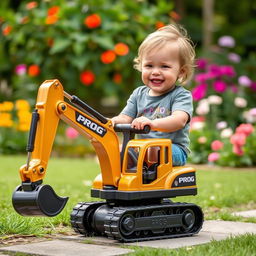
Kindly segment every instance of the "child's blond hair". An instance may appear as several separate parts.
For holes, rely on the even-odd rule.
[[[194,71],[195,50],[194,49],[193,43],[189,37],[188,38],[187,31],[181,26],[179,26],[172,24],[165,26],[150,34],[146,37],[140,46],[138,52],[138,56],[134,60],[134,64],[135,62],[134,68],[141,71],[141,62],[144,54],[149,52],[156,48],[160,48],[167,43],[177,42],[180,50],[180,65],[184,70],[184,74],[179,80],[180,83],[183,84],[187,83],[193,75]]]

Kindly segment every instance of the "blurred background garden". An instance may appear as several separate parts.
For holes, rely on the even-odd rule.
[[[66,92],[78,96],[107,117],[115,115],[121,110],[132,90],[141,84],[140,75],[133,67],[133,60],[137,53],[137,48],[147,34],[169,23],[179,23],[185,27],[196,46],[197,66],[193,80],[186,86],[192,93],[194,100],[194,116],[191,123],[191,148],[190,163],[238,167],[256,165],[256,37],[256,1],[242,1],[235,3],[231,0],[220,1],[208,0],[197,1],[181,0],[124,0],[120,1],[110,0],[59,0],[23,1],[0,1],[0,154],[16,154],[25,152],[30,120],[38,88],[44,80],[58,78],[63,85]],[[52,153],[59,156],[76,156],[83,157],[94,152],[89,143],[72,128],[62,124],[59,128]]]

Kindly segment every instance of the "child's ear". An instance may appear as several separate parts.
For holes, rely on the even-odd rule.
[[[187,70],[186,66],[182,66],[180,69],[179,76],[179,78],[183,77],[187,72]]]
[[[182,66],[184,67],[181,67],[179,72],[178,79],[179,80],[183,80],[181,79],[185,77],[187,73],[187,69],[186,66]]]

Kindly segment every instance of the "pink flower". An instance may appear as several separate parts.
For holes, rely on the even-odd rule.
[[[236,133],[240,134],[244,134],[245,136],[249,136],[254,130],[253,126],[250,124],[243,124],[239,125],[236,129]]]
[[[223,148],[223,144],[224,146],[223,142],[219,141],[220,140],[216,140],[211,143],[211,148],[213,151],[217,151]]]
[[[213,152],[209,154],[208,157],[208,161],[210,162],[214,162],[218,160],[220,156],[221,155],[217,152]]]
[[[198,143],[201,144],[205,144],[207,142],[207,138],[204,136],[200,136],[198,139]]]
[[[256,82],[251,82],[250,88],[254,91],[256,91]]]
[[[217,77],[221,75],[221,71],[219,66],[215,64],[211,64],[213,65],[209,65],[209,72],[210,72],[212,76]]]
[[[231,144],[236,145],[241,147],[241,146],[245,145],[246,141],[246,135],[243,133],[237,133],[233,134],[230,138],[230,140]]]
[[[236,73],[233,67],[231,66],[221,66],[220,69],[221,74],[229,77],[233,77],[237,74]]]
[[[236,85],[232,84],[231,86],[230,84],[230,88],[233,93],[237,93],[238,91],[238,87]]]
[[[192,93],[193,99],[196,101],[198,101],[205,97],[207,88],[207,84],[201,84],[199,85],[194,88],[193,87]]]
[[[238,79],[238,83],[243,86],[246,87],[250,87],[252,82],[248,76],[242,75],[244,76],[240,76]]]
[[[235,144],[235,146],[234,144],[232,149],[234,154],[239,155],[237,156],[242,156],[244,154],[243,150],[241,146]]]
[[[24,75],[25,73],[26,75],[27,68],[25,64],[21,64],[17,65],[15,69],[15,73],[20,76]]]
[[[195,75],[195,81],[201,83],[205,82],[208,78],[208,77],[207,73],[199,73]]]
[[[223,36],[219,38],[218,42],[219,46],[223,47],[232,48],[235,46],[235,41],[233,37],[229,36]]]
[[[249,110],[250,115],[256,117],[256,108],[253,108]]]
[[[238,63],[241,61],[241,58],[238,54],[234,53],[229,53],[228,56],[228,58],[231,62]]]
[[[214,80],[213,87],[216,92],[222,93],[226,91],[227,86],[225,82],[220,80],[216,80],[215,82]]]
[[[69,127],[67,128],[65,133],[68,138],[73,139],[77,138],[79,135],[78,131],[71,127]]]
[[[196,64],[199,69],[205,69],[207,65],[207,60],[202,58],[196,60]]]

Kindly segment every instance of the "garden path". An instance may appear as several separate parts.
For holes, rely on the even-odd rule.
[[[116,241],[101,237],[87,238],[77,235],[70,236],[59,236],[49,240],[49,238],[44,240],[38,241],[31,243],[18,244],[4,247],[0,247],[0,256],[2,256],[1,252],[8,255],[13,255],[14,252],[24,253],[28,255],[55,256],[73,256],[82,255],[91,256],[97,254],[97,256],[105,256],[124,255],[133,250],[120,247],[123,245]],[[208,243],[214,239],[218,241],[225,239],[232,235],[233,236],[249,233],[256,235],[256,223],[250,223],[227,221],[209,220],[211,221],[205,221],[202,229],[199,234],[191,237],[159,240],[133,243],[128,243],[124,245],[134,245],[142,247],[149,247],[171,249],[183,247],[190,247],[196,245]],[[240,215],[252,217],[256,217],[256,210],[252,210],[247,212],[233,213],[236,215]]]

